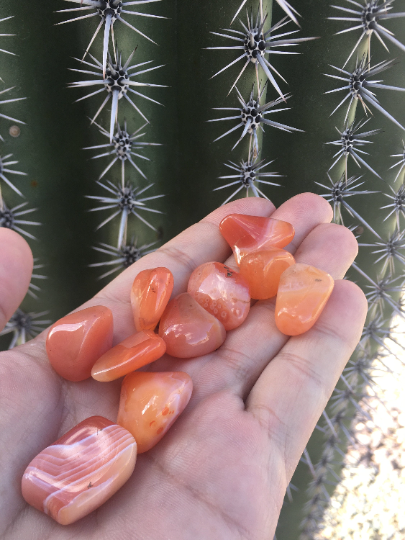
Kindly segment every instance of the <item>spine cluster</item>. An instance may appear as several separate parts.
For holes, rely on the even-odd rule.
[[[143,141],[149,121],[143,110],[142,103],[148,101],[160,105],[162,104],[145,93],[143,89],[163,86],[149,82],[142,82],[138,77],[162,67],[161,65],[154,66],[152,60],[135,63],[137,47],[130,51],[123,52],[120,48],[120,27],[127,26],[143,41],[155,44],[152,39],[127,20],[130,15],[154,18],[162,17],[133,10],[134,6],[155,2],[160,0],[134,1],[106,0],[65,0],[81,6],[60,10],[59,13],[75,12],[75,17],[58,23],[64,24],[87,18],[95,18],[97,25],[82,58],[75,58],[79,63],[78,68],[70,68],[74,72],[80,74],[84,79],[70,83],[70,88],[83,89],[90,91],[76,101],[93,98],[98,101],[95,111],[91,119],[91,124],[97,127],[103,138],[101,144],[84,148],[97,152],[91,159],[108,158],[109,162],[96,181],[102,191],[100,195],[87,196],[98,204],[91,211],[110,212],[99,225],[98,229],[116,220],[119,222],[116,245],[101,243],[94,250],[109,256],[109,260],[89,265],[95,267],[107,266],[108,270],[99,277],[104,278],[134,263],[142,256],[151,251],[155,242],[138,246],[137,236],[131,236],[130,232],[134,228],[128,223],[132,215],[152,230],[156,231],[155,227],[148,221],[148,214],[161,212],[150,207],[150,202],[164,195],[150,195],[150,189],[154,184],[141,185],[142,180],[147,180],[142,163],[150,159],[142,153],[147,146],[158,146],[158,144]],[[123,101],[127,103],[139,119],[140,126],[126,120],[124,114],[121,110]],[[120,166],[120,181],[116,184],[107,178],[109,174],[116,166]],[[101,50],[97,51],[97,38],[99,34],[103,36]],[[103,114],[110,108],[108,122],[103,126]]]
[[[261,0],[256,13],[246,10],[246,24],[242,19],[238,19],[241,28],[237,30],[233,28],[224,29],[220,32],[211,32],[213,35],[231,40],[232,44],[207,48],[211,50],[236,50],[239,56],[214,74],[212,78],[216,77],[235,64],[243,65],[227,96],[231,94],[237,98],[238,107],[224,107],[213,109],[228,111],[227,116],[210,120],[209,122],[232,121],[233,126],[217,138],[214,142],[236,131],[239,136],[231,149],[234,150],[243,139],[248,139],[248,148],[245,156],[238,165],[231,161],[225,165],[237,173],[219,177],[231,181],[215,189],[217,190],[236,186],[236,190],[222,203],[227,203],[242,190],[246,188],[246,196],[267,197],[256,184],[279,185],[266,179],[282,176],[277,173],[264,171],[270,163],[260,159],[260,141],[265,125],[287,132],[303,131],[271,119],[267,115],[289,110],[285,106],[290,95],[284,94],[279,85],[278,80],[286,81],[271,62],[271,54],[298,54],[290,49],[302,43],[316,38],[309,37],[296,38],[295,34],[300,30],[286,30],[286,26],[293,22],[298,23],[291,6],[282,0],[278,2],[288,15],[275,24],[268,24],[268,14],[264,11],[263,0]],[[243,76],[247,77],[251,68],[254,68],[254,82],[249,96],[242,95],[237,86]],[[266,102],[269,84],[278,95],[274,100]],[[231,26],[247,2],[245,0],[237,11],[231,22]]]

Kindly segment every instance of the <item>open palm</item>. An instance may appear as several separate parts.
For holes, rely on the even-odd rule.
[[[331,274],[336,281],[335,288],[321,317],[311,330],[301,336],[287,338],[276,329],[274,319],[274,300],[256,302],[242,326],[228,333],[225,343],[215,353],[189,360],[179,360],[166,356],[149,366],[151,371],[185,371],[193,378],[194,393],[186,410],[159,444],[138,458],[134,473],[126,485],[103,506],[77,523],[64,527],[27,505],[21,495],[20,484],[23,471],[35,455],[85,418],[98,414],[115,422],[118,408],[120,381],[100,383],[93,380],[71,383],[60,378],[50,366],[45,353],[45,332],[27,344],[0,355],[0,537],[5,540],[83,539],[116,540],[270,540],[274,533],[286,488],[308,440],[343,369],[359,339],[366,312],[366,300],[357,285],[342,279],[357,253],[357,244],[350,231],[331,222],[331,207],[317,195],[303,194],[289,200],[276,210],[269,201],[254,198],[239,200],[220,208],[158,250],[135,263],[84,306],[105,305],[114,313],[114,344],[134,333],[129,294],[134,277],[143,269],[163,266],[170,268],[175,280],[173,295],[186,291],[189,274],[203,262],[220,261],[235,267],[230,249],[219,233],[218,224],[229,213],[271,216],[293,223],[296,231],[295,239],[287,249],[294,253],[297,261],[313,265]],[[0,320],[10,315],[10,297],[6,295],[6,287],[0,285]],[[4,283],[15,281],[15,273],[8,274],[5,256],[0,273]]]

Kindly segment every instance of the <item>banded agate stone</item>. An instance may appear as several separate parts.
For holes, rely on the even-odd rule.
[[[172,293],[174,282],[172,273],[166,267],[159,267],[154,269],[148,269],[141,272],[137,275],[133,283],[130,296],[134,319],[135,327],[137,331],[146,330],[154,330],[158,323],[169,300]]]
[[[167,348],[166,351],[169,355],[179,358],[191,358],[207,354],[219,348],[225,340],[226,334],[225,328],[221,322],[198,304],[196,300],[187,293],[183,293],[170,301],[160,321],[159,328],[159,334],[166,343]]]
[[[91,376],[91,369],[98,358],[111,348],[113,337],[113,317],[110,309],[103,306],[93,306],[68,315],[59,320],[51,327],[46,340],[46,349],[49,360],[53,368],[59,375],[68,380],[74,382],[85,380]]]
[[[189,279],[187,292],[206,310],[217,318],[224,326],[226,331],[231,330],[241,325],[248,315],[250,308],[250,301],[249,288],[248,284],[240,274],[222,263],[216,262],[210,262],[201,265],[194,270]]]
[[[132,435],[124,428],[100,416],[95,416],[85,420],[72,429],[50,446],[38,454],[27,467],[22,478],[22,494],[27,503],[48,515],[62,525],[69,525],[84,517],[107,501],[130,477],[134,469],[137,455],[137,445]]]
[[[166,372],[162,373],[152,372],[135,372],[126,376],[122,384],[119,409],[117,423],[125,428],[134,436],[138,446],[138,453],[146,452],[159,442],[188,404],[192,394],[193,384],[189,375],[182,372]]]
[[[230,214],[223,219],[219,226],[221,233],[232,249],[237,263],[239,266],[243,256],[253,251],[260,251],[265,250],[269,247],[283,248],[293,240],[295,233],[293,226],[287,222],[271,218],[254,216],[239,214]]]
[[[160,358],[166,352],[166,345],[163,339],[161,338],[152,331],[147,330],[138,332],[121,342],[101,356],[94,365],[91,372],[92,377],[96,380],[102,382],[108,382],[121,377]]]
[[[260,300],[269,299],[276,296],[281,276],[285,270],[295,263],[294,257],[288,252],[282,249],[274,248],[267,248],[266,251],[252,252],[243,257],[240,264],[240,271],[241,275],[249,285],[250,294],[253,299]]]
[[[280,280],[276,303],[275,314],[275,322],[278,329],[283,333],[289,336],[294,336],[299,335],[307,331],[315,324],[322,312],[334,288],[334,280],[329,274],[312,266],[300,263],[297,263],[286,270],[282,275]]]

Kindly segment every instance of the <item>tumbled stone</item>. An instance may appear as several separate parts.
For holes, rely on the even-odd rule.
[[[250,303],[249,286],[243,277],[237,272],[231,269],[225,264],[217,262],[210,262],[199,266],[192,273],[189,279],[187,292],[206,310],[217,318],[224,326],[227,331],[231,330],[241,325],[248,315],[250,308]]]
[[[84,517],[107,501],[130,477],[134,469],[137,455],[137,445],[132,435],[124,428],[100,416],[94,416],[83,421],[37,455],[28,466],[23,475],[21,487],[23,496],[27,503],[49,516],[62,525],[69,525]]]
[[[92,377],[96,380],[102,382],[108,382],[123,376],[160,358],[166,352],[166,345],[163,339],[162,339],[152,331],[146,330],[134,334],[115,346],[104,354],[94,365],[91,372]]]
[[[214,351],[221,346],[225,339],[226,335],[225,329],[221,322],[198,304],[196,300],[187,293],[183,293],[170,301],[161,319],[159,326],[159,335],[166,341],[167,353],[172,356],[180,358],[190,358],[204,355]]]
[[[122,384],[119,409],[117,423],[125,428],[134,436],[138,446],[138,453],[146,452],[159,442],[188,404],[192,393],[193,385],[189,375],[182,372],[166,372],[162,373],[154,372],[135,372],[126,376]]]
[[[322,312],[333,290],[334,284],[333,278],[327,273],[309,265],[299,263],[290,267],[282,274],[277,295],[275,314],[275,320],[277,328],[286,335],[293,336],[301,334],[307,331],[315,324]]]
[[[113,318],[111,310],[103,306],[93,306],[68,315],[59,320],[51,327],[46,340],[46,349],[49,360],[54,370],[61,376],[70,381],[76,382],[84,380],[91,376],[91,369],[98,358],[111,348],[113,337]]]
[[[238,214],[230,214],[222,220],[219,227],[221,233],[232,249],[237,263],[239,266],[243,256],[253,251],[261,251],[270,247],[283,248],[293,240],[295,232],[293,226],[287,222],[271,218]]]
[[[240,266],[240,271],[241,275],[249,285],[250,294],[253,299],[260,300],[269,299],[276,296],[280,278],[285,270],[295,263],[294,257],[288,252],[284,250],[276,248],[267,248],[266,251],[251,252],[242,258]]]
[[[157,325],[170,298],[173,288],[174,282],[172,273],[166,268],[162,267],[152,269],[144,270],[137,275],[133,283],[131,291],[131,303],[133,312],[135,327],[137,331],[146,330],[154,330]]]

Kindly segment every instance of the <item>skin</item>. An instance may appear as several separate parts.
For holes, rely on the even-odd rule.
[[[274,323],[274,300],[256,302],[242,326],[228,333],[225,343],[218,351],[203,357],[182,361],[165,356],[150,366],[153,371],[185,371],[193,378],[194,392],[189,405],[170,431],[154,449],[139,456],[133,476],[115,496],[99,509],[75,524],[64,528],[25,503],[20,492],[21,477],[30,460],[40,451],[86,417],[100,415],[115,421],[118,408],[120,381],[102,384],[92,380],[75,383],[62,380],[52,369],[46,357],[44,344],[46,332],[27,344],[0,355],[0,494],[0,537],[4,540],[84,539],[89,540],[212,540],[267,540],[273,537],[286,489],[309,438],[360,336],[368,305],[362,291],[354,284],[342,278],[357,254],[357,243],[351,231],[331,223],[332,213],[330,205],[318,196],[307,193],[290,199],[276,210],[269,201],[253,198],[238,200],[220,208],[155,252],[143,258],[120,275],[83,307],[102,304],[114,311],[114,345],[134,332],[130,303],[130,289],[135,276],[143,269],[161,266],[169,268],[174,276],[174,295],[186,291],[188,277],[197,266],[208,261],[221,261],[235,268],[230,248],[220,235],[218,226],[222,218],[231,213],[269,216],[291,222],[296,230],[295,240],[288,248],[299,262],[313,265],[331,274],[336,282],[331,298],[316,325],[304,335],[289,338],[279,333]],[[10,314],[10,299],[0,294],[1,311]]]
[[[22,237],[12,230],[0,227],[0,332],[18,307],[26,294],[30,282],[33,266],[33,259],[31,251],[28,244]]]

